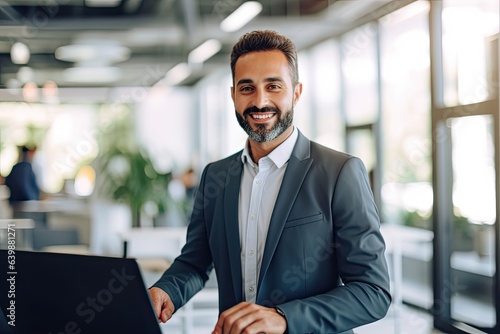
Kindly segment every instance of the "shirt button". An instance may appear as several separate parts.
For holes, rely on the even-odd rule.
[[[254,255],[254,251],[252,250],[250,250],[248,254],[249,256],[253,256]]]
[[[252,221],[253,220],[255,219],[255,215],[252,214],[250,217]]]
[[[248,292],[252,292],[250,293],[254,292],[254,288],[252,287],[251,286],[248,290],[250,291]]]
[[[258,185],[262,184],[262,181],[261,180],[257,180],[256,182]]]

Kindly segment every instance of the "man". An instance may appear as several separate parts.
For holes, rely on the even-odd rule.
[[[243,36],[233,48],[231,55],[233,85],[231,92],[235,107],[237,120],[249,136],[244,150],[206,167],[201,178],[188,231],[187,242],[180,255],[150,291],[153,304],[160,321],[165,322],[204,285],[211,270],[215,268],[218,279],[220,316],[213,333],[352,333],[351,329],[384,317],[390,303],[388,271],[384,256],[385,245],[379,230],[379,220],[364,166],[357,158],[326,148],[308,140],[292,124],[294,107],[301,96],[302,85],[299,81],[295,45],[285,37],[271,31],[254,31]]]
[[[9,188],[10,192],[9,201],[12,203],[20,201],[39,200],[40,192],[31,163],[33,159],[36,149],[23,146],[21,149],[21,158],[19,162],[14,165],[10,173],[5,180],[5,185]]]

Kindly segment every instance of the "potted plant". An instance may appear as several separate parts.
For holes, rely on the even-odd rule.
[[[138,146],[134,139],[133,130],[130,119],[126,117],[118,120],[114,126],[113,131],[101,132],[100,153],[97,159],[96,166],[101,179],[98,183],[99,192],[110,199],[118,202],[127,204],[131,211],[132,221],[132,227],[141,227],[141,213],[146,203],[155,205],[159,214],[164,213],[171,201],[168,191],[168,185],[172,177],[171,173],[164,173],[157,171],[151,159],[145,150]]]

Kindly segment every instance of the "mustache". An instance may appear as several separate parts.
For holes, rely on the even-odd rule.
[[[281,112],[278,108],[272,107],[268,107],[258,108],[255,106],[247,108],[243,113],[243,116],[249,116],[247,115],[251,113],[266,112],[274,112],[280,114]]]

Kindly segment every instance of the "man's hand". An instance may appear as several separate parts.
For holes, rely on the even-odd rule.
[[[274,308],[269,308],[258,305],[245,302],[241,302],[221,314],[212,334],[251,334],[264,333],[269,334],[276,333],[281,334],[286,331],[287,326],[285,318],[279,314],[277,312]]]
[[[160,288],[152,287],[149,291],[154,309],[157,317],[160,321],[164,323],[168,321],[171,317],[174,312],[175,308],[168,294]]]

